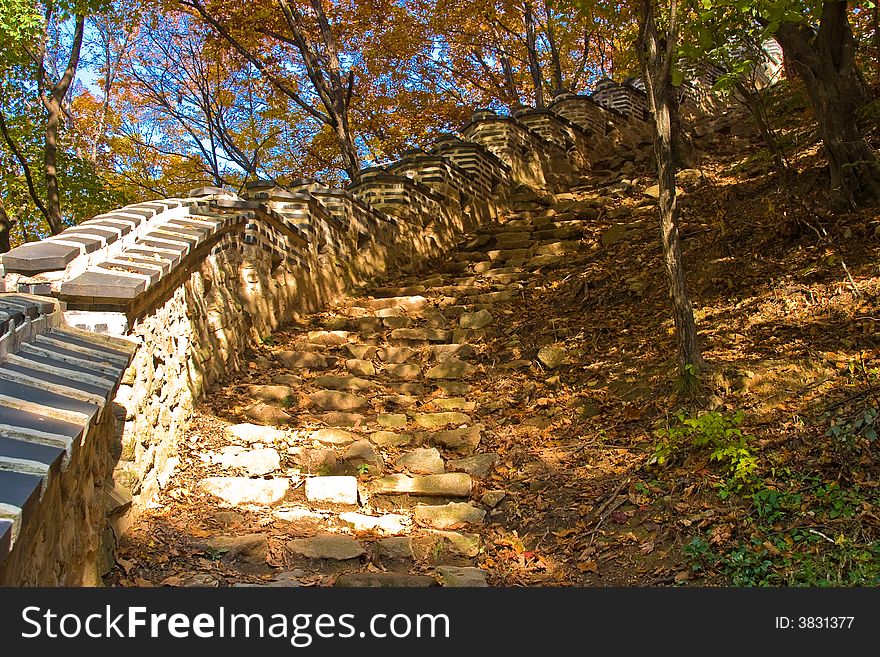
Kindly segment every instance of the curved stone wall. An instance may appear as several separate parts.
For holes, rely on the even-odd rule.
[[[217,187],[193,190],[188,197],[131,205],[74,226],[51,238],[19,247],[2,256],[4,295],[0,296],[0,522],[0,584],[97,584],[118,535],[162,487],[176,466],[177,443],[198,402],[217,379],[238,369],[248,345],[298,317],[392,270],[419,270],[433,265],[468,232],[498,218],[509,194],[522,185],[546,194],[575,184],[588,174],[593,163],[646,137],[644,122],[604,108],[588,97],[566,94],[544,111],[523,111],[512,117],[482,111],[457,135],[443,135],[428,151],[413,151],[389,166],[366,169],[345,189],[329,189],[318,180],[301,180],[283,188],[270,181],[251,182],[240,196]]]

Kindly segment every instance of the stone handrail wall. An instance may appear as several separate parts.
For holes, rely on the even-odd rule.
[[[563,94],[544,110],[526,110],[509,117],[482,110],[456,135],[442,135],[427,151],[411,151],[391,165],[366,169],[345,189],[329,189],[318,180],[304,179],[283,187],[269,181],[250,182],[241,194],[210,187],[193,190],[188,197],[135,204],[94,218],[41,241],[23,245],[2,256],[4,295],[0,296],[0,506],[0,584],[98,584],[119,534],[164,485],[177,464],[177,444],[199,400],[217,379],[240,368],[249,343],[392,270],[414,271],[432,266],[469,231],[498,219],[510,194],[523,186],[547,194],[581,182],[595,164],[648,138],[644,121],[605,107],[591,97]]]

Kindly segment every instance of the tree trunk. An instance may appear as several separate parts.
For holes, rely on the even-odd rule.
[[[553,12],[550,0],[545,0],[544,4],[545,8],[547,24],[546,29],[546,36],[550,51],[554,85],[553,94],[555,95],[565,91],[563,72],[558,48],[556,42],[556,29],[555,29]]]
[[[872,11],[872,35],[874,55],[875,79],[875,84],[880,86],[880,6],[875,1]]]
[[[16,221],[14,218],[10,217],[1,199],[0,202],[0,253],[7,253],[10,249],[10,232]]]
[[[677,0],[673,0],[664,48],[661,52],[661,38],[657,31],[654,15],[653,0],[642,0],[642,11],[638,42],[638,50],[654,125],[654,151],[658,170],[661,241],[677,341],[677,358],[682,391],[691,395],[699,389],[699,374],[702,364],[693,309],[688,295],[678,225],[677,195],[675,186],[677,113],[678,104],[673,97],[676,88],[672,85],[671,70],[677,36]]]
[[[543,84],[543,78],[537,53],[537,45],[534,16],[531,3],[527,2],[525,5],[525,15],[526,41],[528,57],[528,62],[533,84],[536,108],[540,109],[544,107]]]
[[[847,2],[824,2],[818,33],[814,34],[810,26],[783,22],[775,35],[794,71],[804,81],[818,125],[830,171],[832,191],[843,204],[852,207],[864,202],[880,198],[880,168],[875,154],[862,137],[857,126],[856,111],[865,100],[865,90],[854,61],[855,44],[847,15]]]
[[[64,228],[62,217],[60,196],[57,173],[57,137],[60,114],[60,106],[51,98],[46,104],[48,114],[45,133],[44,158],[44,168],[46,192],[47,219],[50,230],[53,235],[60,233]]]
[[[499,60],[502,66],[504,85],[510,98],[510,106],[511,112],[521,109],[523,106],[519,93],[517,89],[513,74],[513,68],[509,56],[505,53],[499,53]]]

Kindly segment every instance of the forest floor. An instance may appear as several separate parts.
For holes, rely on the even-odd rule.
[[[181,466],[158,502],[123,539],[108,585],[334,585],[346,574],[406,573],[420,583],[486,580],[492,586],[880,585],[880,489],[877,434],[880,409],[880,222],[876,206],[847,214],[828,210],[826,173],[803,97],[788,90],[774,99],[795,175],[782,186],[748,117],[738,110],[698,127],[699,166],[679,174],[684,259],[706,367],[698,399],[684,399],[677,393],[674,338],[653,199],[643,192],[654,183],[649,157],[635,158],[623,172],[599,172],[585,185],[553,199],[523,199],[501,225],[476,235],[442,273],[404,276],[386,284],[397,290],[369,290],[291,326],[253,348],[249,370],[221,383],[200,409],[180,452]],[[277,472],[304,483],[316,473],[354,476],[365,491],[378,480],[393,488],[409,473],[406,486],[431,472],[472,471],[473,485],[465,494],[445,489],[438,495],[376,493],[362,506],[317,504],[296,487],[279,504],[222,510],[201,482],[220,473],[230,424],[255,421],[254,396],[285,380],[300,392],[258,405],[285,433],[270,448],[281,454]],[[317,330],[348,330],[342,343],[322,345],[329,362],[313,371],[283,367],[280,354],[316,351]],[[358,395],[330,400],[317,387],[334,368],[362,377]],[[375,298],[427,298],[427,306],[386,313],[359,313]],[[471,365],[435,380],[428,370],[442,363],[438,345],[468,342],[473,348],[454,351],[452,361]],[[428,329],[464,331],[431,340],[394,341],[394,328]],[[545,262],[492,256],[510,247],[546,250]],[[392,347],[413,349],[414,374],[382,356]],[[338,443],[317,448],[315,432],[335,425],[351,435]],[[480,428],[478,444],[451,441],[450,427]],[[446,516],[417,515],[414,508],[441,502]],[[419,424],[438,411],[448,413],[449,426]],[[487,327],[463,329],[461,313],[478,323],[489,315]],[[402,460],[410,446],[389,436],[395,431],[420,448]],[[351,541],[308,543],[330,532]],[[356,511],[369,519],[340,520],[340,510]],[[469,509],[448,504],[470,498]],[[459,482],[432,480],[439,488]],[[231,454],[251,448],[241,441]]]

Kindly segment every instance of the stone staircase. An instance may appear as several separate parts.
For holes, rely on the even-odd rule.
[[[515,211],[467,236],[436,273],[400,276],[391,283],[353,295],[276,333],[249,356],[245,372],[221,383],[197,413],[188,438],[182,441],[179,464],[155,508],[149,510],[123,541],[120,554],[138,553],[140,566],[159,574],[154,584],[260,586],[332,585],[343,586],[483,586],[492,581],[491,569],[480,569],[484,529],[503,509],[508,492],[495,468],[501,460],[495,435],[505,411],[498,394],[514,375],[546,377],[546,369],[560,365],[553,349],[540,350],[537,361],[519,358],[499,360],[506,322],[519,311],[523,291],[535,276],[543,277],[581,249],[583,236],[598,213],[600,200],[577,194],[555,196],[556,207],[546,207],[526,193],[513,200]],[[164,537],[188,556],[172,570],[163,567],[162,548],[151,565],[143,563],[144,546]],[[108,581],[125,583],[125,574],[119,566]]]

